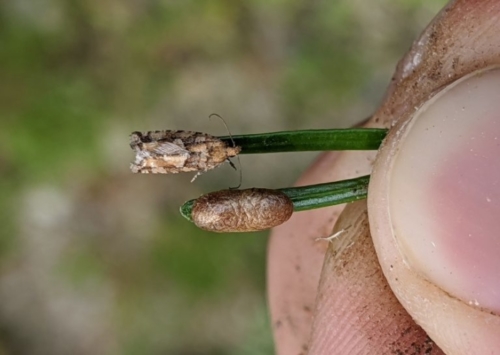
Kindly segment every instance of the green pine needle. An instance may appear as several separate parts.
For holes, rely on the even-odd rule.
[[[224,136],[219,138],[229,144],[233,144],[242,148],[240,154],[251,154],[266,153],[289,152],[312,151],[347,150],[377,150],[385,137],[388,130],[384,129],[364,128],[357,128],[353,129],[333,129],[288,131],[246,135]]]

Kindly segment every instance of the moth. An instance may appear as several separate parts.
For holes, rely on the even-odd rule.
[[[293,203],[289,197],[281,191],[261,188],[250,188],[252,189],[236,190],[232,189],[213,192],[202,196],[195,200],[191,214],[191,217],[196,226],[202,229],[215,232],[248,232],[265,230],[274,227],[283,223],[289,219],[293,212]]]
[[[197,172],[193,180],[202,173],[215,168],[227,161],[234,167],[229,158],[238,155],[241,150],[240,146],[231,146],[226,142],[218,138],[205,133],[179,130],[160,130],[162,131],[133,132],[130,137],[130,146],[137,153],[134,161],[130,166],[131,171],[135,173],[172,174],[183,172]]]

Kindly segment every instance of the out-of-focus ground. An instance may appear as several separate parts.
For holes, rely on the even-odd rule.
[[[266,234],[218,235],[197,230],[177,213],[181,203],[202,193],[237,185],[239,175],[228,167],[219,168],[190,183],[192,175],[162,176],[133,175],[128,168],[133,155],[128,145],[128,135],[135,130],[178,129],[205,131],[217,135],[227,135],[222,123],[207,116],[214,112],[224,117],[233,134],[308,128],[348,127],[367,117],[380,101],[398,59],[445,1],[425,0],[323,1],[315,0],[196,0],[99,0],[77,1],[53,0],[7,0],[0,4],[0,354],[185,354],[271,354],[273,349],[265,298],[265,268]],[[265,156],[242,156],[244,187],[288,187],[317,154],[281,154]]]

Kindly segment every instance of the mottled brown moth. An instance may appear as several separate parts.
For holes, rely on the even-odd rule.
[[[241,190],[224,190],[210,193],[202,196],[195,201],[193,207],[191,214],[192,219],[196,226],[202,229],[214,232],[248,232],[265,230],[280,225],[289,219],[293,212],[293,203],[290,198],[281,191],[259,188],[253,188]]]
[[[172,174],[183,172],[197,172],[197,176],[203,172],[216,168],[236,155],[241,151],[241,147],[237,146],[232,146],[218,138],[205,133],[189,131],[176,130],[163,130],[161,131],[133,132],[130,137],[130,146],[136,153],[135,161],[130,166],[131,171],[135,173]]]

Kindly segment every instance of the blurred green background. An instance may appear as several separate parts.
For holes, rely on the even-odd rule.
[[[193,175],[151,176],[130,174],[128,167],[134,156],[128,145],[128,135],[135,130],[178,129],[205,131],[219,136],[227,133],[220,121],[207,119],[213,111],[224,117],[233,134],[305,128],[346,127],[368,117],[380,101],[398,59],[445,1],[423,0],[326,1],[314,0],[81,0],[0,0],[0,354],[246,354],[273,354],[273,348],[265,296],[266,234],[218,235],[199,231],[178,215],[179,204],[202,193],[237,185],[239,175],[225,166],[189,182]],[[244,187],[283,187],[291,185],[316,154],[242,156]]]

